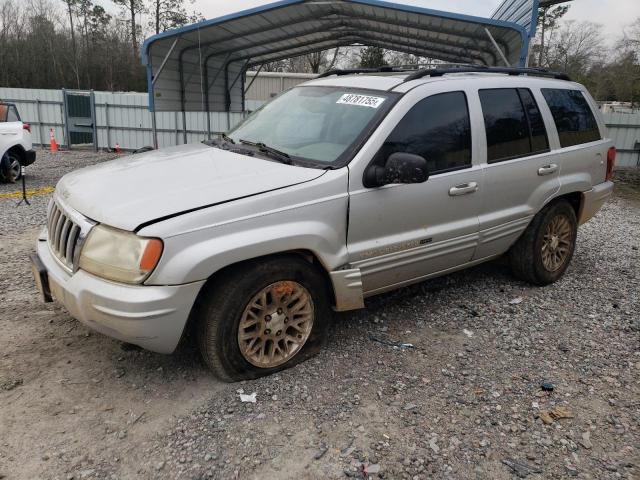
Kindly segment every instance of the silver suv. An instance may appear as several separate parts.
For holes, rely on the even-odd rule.
[[[562,277],[574,253],[578,225],[590,219],[611,194],[615,153],[596,105],[584,87],[557,75],[537,71],[511,70],[473,72],[457,69],[401,73],[344,75],[340,70],[289,90],[267,104],[218,140],[149,152],[69,173],[59,181],[32,263],[36,281],[46,300],[58,299],[80,322],[107,335],[160,353],[172,353],[186,329],[194,327],[205,362],[222,380],[256,378],[290,366],[315,354],[326,338],[333,312],[363,308],[367,297],[475,265],[507,254],[516,277],[537,285],[547,285]]]

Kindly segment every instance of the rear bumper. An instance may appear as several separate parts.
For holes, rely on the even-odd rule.
[[[32,164],[36,161],[36,152],[33,150],[27,150],[25,153],[22,163],[23,166],[28,166]]]
[[[582,193],[582,203],[579,215],[579,224],[584,224],[594,216],[613,193],[614,183],[609,181],[594,186],[591,190]]]
[[[204,281],[175,286],[161,286],[127,285],[107,281],[80,270],[71,275],[64,270],[50,252],[45,233],[39,237],[37,245],[37,255],[46,272],[48,287],[53,298],[66,307],[72,316],[90,328],[105,335],[160,353],[170,353],[174,351],[181,337],[192,307]]]

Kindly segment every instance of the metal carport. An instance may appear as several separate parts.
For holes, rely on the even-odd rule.
[[[211,132],[208,112],[244,112],[245,73],[249,68],[277,60],[350,45],[370,45],[454,63],[522,66],[526,64],[532,24],[534,30],[539,0],[507,0],[491,19],[451,13],[377,0],[282,0],[275,3],[190,25],[147,38],[142,49],[142,61],[147,70],[150,111],[207,112],[207,130]]]

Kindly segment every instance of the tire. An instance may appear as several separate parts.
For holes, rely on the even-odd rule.
[[[3,181],[10,183],[14,183],[20,180],[22,174],[21,171],[21,159],[16,153],[12,152],[7,152],[2,158],[0,162],[0,176]]]
[[[149,152],[154,150],[155,149],[151,146],[144,146],[146,147],[142,147],[133,151],[132,154],[139,154]]]
[[[522,235],[509,251],[509,261],[514,275],[520,279],[535,285],[542,286],[556,282],[566,271],[574,254],[577,234],[577,222],[575,210],[570,203],[565,200],[558,200],[548,205],[535,216],[530,224]],[[548,235],[554,232],[563,232],[558,235]]]
[[[294,366],[319,352],[326,340],[333,313],[329,304],[329,291],[322,273],[313,265],[300,257],[287,255],[274,257],[260,262],[250,262],[236,267],[207,283],[198,297],[194,311],[197,340],[204,361],[217,377],[228,382],[258,378]],[[243,339],[239,334],[242,325]]]

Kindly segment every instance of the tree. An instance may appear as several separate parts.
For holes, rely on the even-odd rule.
[[[420,65],[428,64],[432,63],[432,59],[424,57],[420,57],[415,55],[401,52],[389,51],[391,52],[386,52],[386,57],[389,65],[401,67],[402,66],[411,66],[416,67]]]
[[[263,65],[261,70],[267,72],[283,72],[318,73],[332,69],[344,55],[344,50],[337,47],[333,52],[329,51],[314,52],[309,54],[299,56],[267,63]],[[257,71],[257,67],[252,69]]]
[[[569,10],[569,6],[560,5],[558,6],[553,6],[541,7],[538,13],[539,44],[534,47],[534,52],[537,48],[538,52],[537,65],[540,66],[544,65],[546,44],[545,42],[547,33],[555,29],[559,21]]]
[[[80,85],[80,80],[78,60],[77,44],[76,39],[74,24],[74,19],[75,11],[78,5],[79,0],[62,0],[65,4],[67,8],[68,15],[70,27],[70,31],[72,42],[73,63],[72,67],[76,76],[76,85],[78,89]]]
[[[385,52],[383,48],[371,46],[366,46],[360,53],[360,68],[374,68],[389,65],[385,59]]]
[[[335,65],[339,57],[340,48],[338,47],[333,51],[333,55],[329,56],[329,52],[325,51],[317,52],[305,55],[302,57],[304,64],[303,71],[310,73],[320,73],[321,69],[323,71],[331,70]]]
[[[151,0],[149,9],[152,14],[150,25],[154,30],[156,34],[171,29],[183,26],[188,23],[192,23],[201,19],[201,15],[198,13],[189,14],[185,6],[185,0]],[[187,0],[190,4],[194,4],[194,0]]]
[[[544,64],[551,69],[565,72],[577,81],[588,84],[590,80],[588,73],[589,69],[597,62],[602,61],[605,53],[604,42],[602,35],[602,26],[591,22],[583,22],[567,21],[550,36]]]
[[[640,61],[640,16],[624,31],[623,38],[621,41],[623,48],[633,50]]]
[[[619,101],[625,101],[634,104],[640,103],[640,16],[630,26],[624,30],[623,36],[616,44],[614,50],[617,54],[614,59],[605,69],[610,74],[610,86],[612,96]]]
[[[144,5],[143,0],[112,0],[115,4],[123,7],[127,11],[130,18],[130,28],[132,51],[132,55],[134,59],[138,59],[138,50],[139,46],[138,39],[138,25],[135,17],[140,13],[144,11]]]

